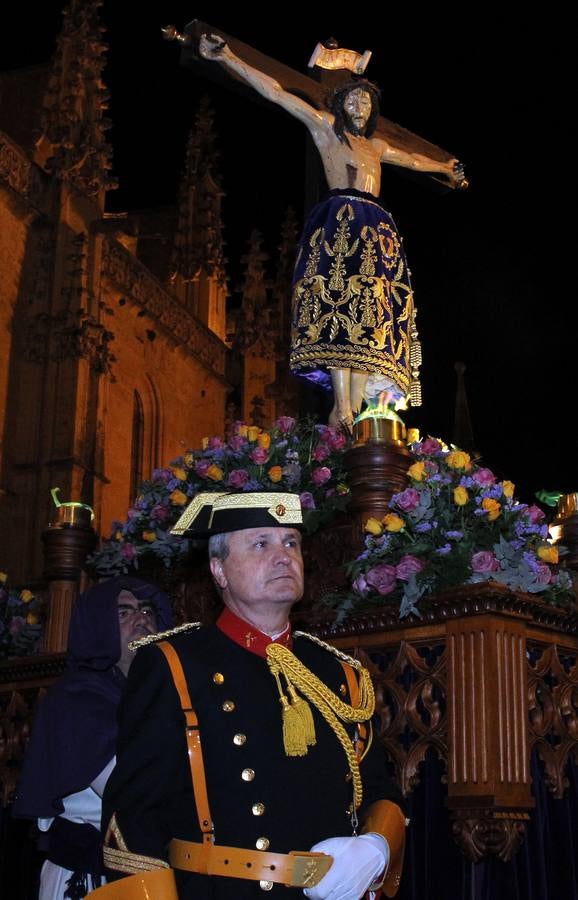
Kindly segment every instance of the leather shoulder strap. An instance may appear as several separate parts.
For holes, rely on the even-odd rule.
[[[203,838],[203,844],[209,846],[214,843],[214,828],[209,805],[200,733],[197,717],[192,705],[186,679],[180,658],[174,647],[168,641],[162,641],[156,645],[165,655],[178,694],[185,719],[185,734],[189,759],[192,782],[199,825]]]

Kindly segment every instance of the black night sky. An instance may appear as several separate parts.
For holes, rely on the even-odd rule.
[[[349,12],[332,13],[330,5],[276,3],[268,7],[245,4],[226,9],[215,4],[174,2],[145,4],[109,0],[101,10],[110,50],[105,79],[111,92],[112,144],[119,189],[108,197],[110,210],[148,208],[175,202],[186,139],[199,97],[208,93],[215,107],[225,199],[224,213],[233,288],[238,280],[238,260],[251,229],[257,226],[265,235],[266,250],[274,256],[283,215],[290,204],[303,217],[304,128],[275,108],[253,104],[216,86],[201,73],[179,67],[179,49],[160,40],[160,26],[169,22],[181,27],[193,17],[207,21],[303,72],[316,41],[334,35],[342,46],[374,52],[366,75],[381,85],[383,114],[452,153],[465,163],[470,189],[457,194],[387,166],[381,196],[400,228],[412,271],[424,358],[422,373],[424,406],[406,418],[425,432],[451,438],[455,395],[454,361],[463,359],[476,444],[490,467],[519,484],[524,500],[539,488],[577,491],[574,387],[575,345],[573,282],[574,141],[570,134],[571,99],[570,24],[554,6],[511,22],[485,5],[464,8],[441,5],[427,17],[413,3],[394,15],[386,4],[349,7]],[[50,59],[59,27],[61,3],[46,0],[3,15],[1,69],[43,63]]]

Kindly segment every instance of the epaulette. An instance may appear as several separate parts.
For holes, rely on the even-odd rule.
[[[202,622],[190,622],[159,633],[151,634],[131,642],[128,645],[129,650],[135,651],[144,646],[160,641],[178,634],[202,627]]]
[[[327,643],[314,635],[301,631],[296,631],[292,633],[294,638],[300,637],[304,637],[326,650],[330,652],[343,662],[345,662],[352,666],[359,671],[363,669],[362,663],[358,660],[342,652],[332,645]]]

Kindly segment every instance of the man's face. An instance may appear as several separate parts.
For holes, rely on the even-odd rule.
[[[225,560],[211,559],[211,569],[216,581],[222,589],[225,602],[231,600],[236,607],[261,608],[265,606],[292,605],[303,596],[303,562],[301,552],[301,534],[294,528],[261,527],[234,532],[228,535],[229,553]]]
[[[355,88],[348,93],[343,102],[343,111],[350,131],[355,134],[363,134],[372,112],[372,102],[371,97],[368,91],[361,88]]]
[[[122,590],[117,598],[121,647],[121,660],[130,659],[132,655],[128,648],[129,642],[136,640],[147,635],[157,633],[157,618],[155,606],[148,600],[138,599],[130,590]]]

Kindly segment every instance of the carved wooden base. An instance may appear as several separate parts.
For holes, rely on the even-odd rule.
[[[501,814],[490,810],[470,810],[460,812],[459,818],[455,819],[452,825],[452,833],[460,849],[468,859],[477,862],[489,855],[496,855],[504,862],[509,862],[518,850],[525,836],[526,822],[530,818],[527,812]]]

